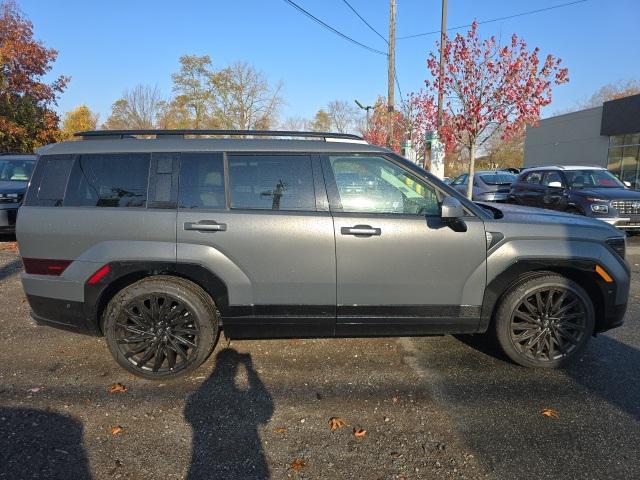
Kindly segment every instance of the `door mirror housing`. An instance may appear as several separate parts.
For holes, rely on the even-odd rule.
[[[562,183],[559,181],[553,181],[548,184],[548,187],[553,188],[563,188]]]
[[[443,198],[441,209],[441,218],[446,221],[451,222],[455,221],[459,219],[464,216],[464,209],[460,201],[454,197],[448,196]]]
[[[630,188],[631,186],[631,182],[627,181],[625,181],[623,182],[626,187]]]

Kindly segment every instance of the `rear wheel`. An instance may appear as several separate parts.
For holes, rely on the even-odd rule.
[[[584,349],[594,329],[595,318],[593,305],[586,292],[576,282],[556,274],[545,274],[524,281],[511,290],[499,304],[494,324],[497,341],[507,356],[520,365],[531,367],[556,368],[578,356]]]
[[[181,278],[166,276],[157,276],[141,280],[125,288],[113,297],[105,311],[104,330],[108,346],[113,356],[121,366],[137,376],[149,379],[168,379],[183,375],[197,368],[209,357],[217,341],[219,320],[213,300],[198,286]]]

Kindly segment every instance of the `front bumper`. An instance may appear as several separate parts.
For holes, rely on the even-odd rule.
[[[616,227],[617,228],[623,230],[640,230],[640,216],[634,217],[593,217]]]
[[[18,209],[18,206],[5,208],[0,208],[0,232],[11,232],[15,231],[15,227]]]

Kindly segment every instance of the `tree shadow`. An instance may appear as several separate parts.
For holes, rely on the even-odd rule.
[[[258,431],[258,427],[265,424],[271,417],[274,408],[272,398],[253,367],[250,354],[240,354],[235,349],[226,348],[217,353],[215,370],[199,389],[188,398],[184,413],[193,430],[193,438],[192,457],[188,474],[189,480],[238,478],[247,479],[264,479],[270,476]],[[246,388],[237,385],[236,375],[246,377]]]
[[[18,273],[22,268],[22,261],[19,259],[15,259],[4,265],[0,266],[0,281],[1,281]]]
[[[86,479],[91,478],[87,456],[83,444],[83,428],[81,423],[67,416],[35,409],[7,408],[0,408],[0,478],[53,478]]]

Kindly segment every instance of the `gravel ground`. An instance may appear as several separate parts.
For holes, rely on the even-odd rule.
[[[582,361],[564,371],[540,372],[514,366],[476,339],[434,338],[236,341],[229,344],[223,337],[210,360],[190,377],[162,384],[138,379],[121,370],[110,357],[103,340],[34,325],[19,282],[20,262],[9,241],[0,242],[0,478],[212,478],[361,478],[365,479],[482,478],[637,478],[640,465],[636,447],[640,441],[640,338],[636,330],[640,295],[635,295],[624,327],[593,339]],[[640,269],[640,244],[630,247],[630,258],[635,270]],[[331,432],[328,419],[339,416],[346,425]],[[107,389],[118,382],[126,387],[126,392],[109,394]],[[554,408],[558,417],[541,416],[542,408]],[[359,429],[367,431],[359,438],[353,433]],[[640,292],[640,286],[634,281],[633,292]]]

